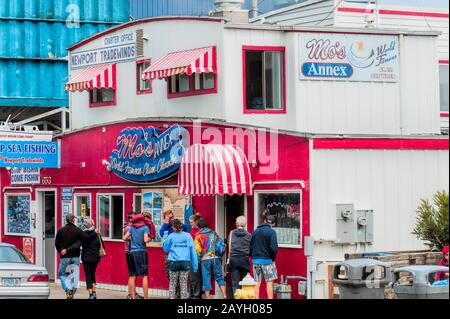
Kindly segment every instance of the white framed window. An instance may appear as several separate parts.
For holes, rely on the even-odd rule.
[[[5,235],[14,236],[31,236],[31,195],[28,193],[24,193],[22,194],[5,194],[4,199],[4,228]]]
[[[84,217],[91,217],[91,209],[92,207],[91,194],[75,194],[74,199],[74,208],[75,216]]]
[[[134,194],[133,199],[133,211],[137,213],[141,213],[142,211],[142,194],[140,193],[136,193],[138,194]]]
[[[302,193],[298,190],[277,190],[273,191],[267,190],[262,191],[255,191],[254,203],[255,211],[255,230],[258,225],[264,222],[262,214],[265,210],[269,216],[275,216],[275,225],[273,229],[277,234],[277,239],[279,247],[292,248],[302,248]]]
[[[124,194],[97,194],[97,226],[99,229],[101,236],[106,239],[121,240],[123,235],[124,205]]]

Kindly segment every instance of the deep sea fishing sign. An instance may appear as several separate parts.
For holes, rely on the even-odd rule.
[[[113,150],[110,156],[110,163],[112,171],[120,177],[126,180],[137,183],[153,183],[171,176],[178,171],[185,151],[188,146],[189,137],[188,132],[184,127],[178,125],[174,125],[163,132],[158,128],[151,127],[145,128],[127,128],[121,131],[117,139],[117,149]]]
[[[299,35],[300,73],[300,79],[305,80],[340,80],[374,82],[397,82],[399,71],[399,48],[397,36],[373,35],[338,34],[316,33],[302,33]]]

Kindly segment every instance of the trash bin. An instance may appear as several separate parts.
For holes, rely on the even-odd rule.
[[[385,286],[391,281],[391,274],[390,265],[386,263],[371,259],[352,259],[334,265],[332,282],[339,288],[340,295],[340,299],[384,299]]]
[[[428,265],[416,265],[414,266],[410,266],[399,268],[394,271],[394,285],[393,283],[394,290],[399,299],[449,299],[449,291],[448,280],[446,286],[441,282],[437,285],[433,285],[436,281],[436,272],[449,272],[449,268],[444,266]]]

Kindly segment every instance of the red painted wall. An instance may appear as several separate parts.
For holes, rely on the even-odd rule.
[[[92,194],[91,215],[95,220],[96,210],[96,193],[125,193],[125,214],[133,209],[133,193],[140,193],[140,188],[101,189],[102,186],[121,186],[130,187],[135,185],[107,172],[102,163],[103,159],[109,160],[110,153],[114,148],[118,134],[126,127],[145,127],[149,126],[160,127],[167,123],[134,122],[125,124],[121,123],[72,133],[61,138],[61,169],[41,169],[41,176],[50,181],[50,185],[41,185],[37,188],[58,188],[57,199],[57,228],[62,227],[61,187],[78,187],[74,193],[88,193]],[[266,151],[278,149],[278,168],[275,172],[268,175],[262,174],[264,164],[252,169],[253,182],[268,182],[292,180],[304,180],[306,187],[302,191],[302,236],[309,236],[309,142],[305,138],[279,135],[278,145],[267,146]],[[124,256],[124,246],[122,242],[110,242],[105,243],[107,254],[100,263],[97,275],[98,282],[120,285],[126,285],[128,276]],[[277,260],[277,264],[279,275],[297,275],[306,276],[306,259],[303,254],[303,249],[293,248],[280,248]],[[149,283],[151,288],[160,289],[168,289],[168,283],[165,273],[163,259],[163,253],[161,248],[149,248]],[[215,197],[198,197],[193,198],[193,205],[202,215],[213,228],[215,224]],[[22,245],[22,237],[4,236],[3,213],[3,196],[0,200],[2,204],[1,227],[2,241],[18,245],[20,249]],[[300,189],[300,185],[281,184],[256,185],[255,189],[283,190]],[[250,196],[248,200],[248,228],[251,232],[255,228],[254,217],[254,197]],[[9,185],[10,179],[6,170],[2,168],[1,173],[2,188]],[[152,187],[176,185],[178,180],[174,177]],[[193,134],[191,123],[178,123],[187,128]],[[214,126],[222,132],[226,127]],[[203,128],[214,127],[210,125],[203,125]],[[82,187],[90,187],[95,189],[82,189]],[[243,151],[248,154],[248,146]],[[296,293],[294,288],[294,297],[298,297]],[[143,189],[148,187],[140,185]]]

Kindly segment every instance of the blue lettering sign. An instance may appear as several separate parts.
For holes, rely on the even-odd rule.
[[[2,141],[0,144],[0,167],[9,167],[32,168],[60,168],[60,144],[57,142],[41,142],[19,141]]]
[[[178,171],[184,152],[188,145],[189,140],[188,136],[188,132],[185,128],[178,125],[174,125],[163,132],[158,128],[149,127],[147,128],[128,128],[123,130],[119,135],[117,139],[117,149],[113,150],[110,156],[110,165],[113,172],[120,177],[131,182],[142,183],[151,183],[169,177]]]
[[[353,69],[350,64],[336,63],[315,63],[311,62],[309,63],[304,63],[302,66],[302,74],[306,77],[323,77],[330,78],[328,77],[343,78],[350,78],[353,74]]]

